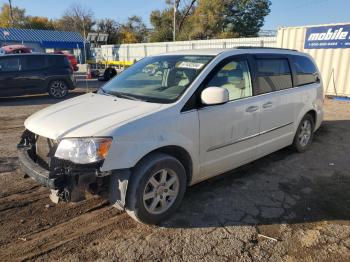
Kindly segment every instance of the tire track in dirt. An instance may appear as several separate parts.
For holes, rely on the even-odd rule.
[[[87,200],[79,203],[73,203],[69,204],[61,203],[57,205],[56,204],[52,204],[48,197],[49,195],[49,190],[40,186],[30,186],[29,188],[23,189],[17,194],[9,194],[5,197],[0,199],[0,232],[3,232],[0,236],[0,245],[12,243],[21,237],[30,233],[36,233],[47,229],[51,227],[67,221],[82,214],[88,213],[102,208],[107,206],[109,204],[104,200],[95,196],[89,195]]]
[[[0,198],[0,212],[4,212],[9,210],[11,209],[24,207],[39,201],[45,198],[47,198],[48,194],[48,190],[46,188],[39,186],[32,186],[19,192],[15,192],[11,194],[8,194]]]
[[[31,202],[35,202],[48,197],[48,190],[44,188],[40,187],[37,190],[33,191],[26,191],[29,193],[19,194],[12,194],[8,196],[0,198],[0,212],[13,208],[21,207],[31,203]]]
[[[18,195],[30,193],[40,188],[42,188],[42,186],[41,186],[37,184],[38,185],[31,186],[22,190],[14,191],[14,192],[0,193],[0,197],[3,199],[4,199],[12,195]]]
[[[0,247],[0,252],[4,261],[20,260],[20,261],[34,258],[47,253],[61,246],[99,230],[114,224],[117,224],[124,216],[112,207],[106,207],[102,205],[100,209],[85,213],[66,222],[64,222],[52,227],[34,234],[29,234],[22,237],[22,240],[18,240],[12,243]]]
[[[0,185],[3,185],[1,189],[2,189],[0,193],[0,199],[8,197],[12,195],[15,195],[28,194],[40,189],[46,189],[42,186],[36,182],[32,179],[28,178],[24,178],[24,177],[22,173],[19,169],[14,170],[16,171],[0,173]],[[49,192],[47,189],[47,192]]]

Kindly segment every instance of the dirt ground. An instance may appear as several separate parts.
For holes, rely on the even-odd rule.
[[[51,204],[47,189],[40,186],[31,179],[25,178],[18,172],[18,165],[15,148],[23,128],[23,122],[30,114],[55,102],[44,95],[0,100],[0,261],[38,260],[43,261],[111,260],[116,261],[146,260],[193,261],[350,261],[350,103],[327,100],[325,108],[326,113],[323,125],[316,135],[311,150],[302,154],[298,154],[287,148],[224,175],[189,188],[180,209],[170,220],[166,221],[159,227],[147,226],[136,223],[124,213],[120,212],[109,206],[106,201],[96,196],[92,196],[87,200],[78,204]]]

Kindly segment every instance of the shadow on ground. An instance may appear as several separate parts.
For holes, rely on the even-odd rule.
[[[286,148],[265,157],[231,172],[199,184],[188,189],[181,208],[171,219],[163,223],[162,226],[173,228],[193,228],[212,227],[232,225],[263,225],[287,223],[292,224],[298,223],[337,220],[341,223],[350,224],[350,165],[349,161],[350,149],[350,121],[325,121],[315,136],[314,143],[309,151],[302,154],[295,153],[291,148]]]
[[[83,89],[78,89],[71,92],[63,99],[55,99],[50,97],[46,94],[34,95],[27,96],[9,97],[0,97],[0,106],[22,106],[39,105],[43,105],[47,104],[48,105],[57,103],[81,95],[85,94],[87,92]],[[96,91],[94,90],[88,90],[91,91]]]

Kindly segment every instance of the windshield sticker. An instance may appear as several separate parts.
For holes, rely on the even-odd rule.
[[[182,62],[176,67],[181,68],[185,68],[194,69],[198,70],[202,68],[204,65],[203,63],[187,62]]]

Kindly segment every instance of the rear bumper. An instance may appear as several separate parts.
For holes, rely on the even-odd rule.
[[[72,76],[68,81],[68,86],[69,90],[74,90],[76,88],[76,84],[77,84],[76,80],[74,76]]]
[[[43,168],[34,162],[30,157],[27,151],[23,149],[19,149],[18,152],[18,157],[22,170],[29,176],[37,182],[42,185],[51,189],[57,189],[59,186],[59,182],[57,178],[49,178],[49,171]]]

